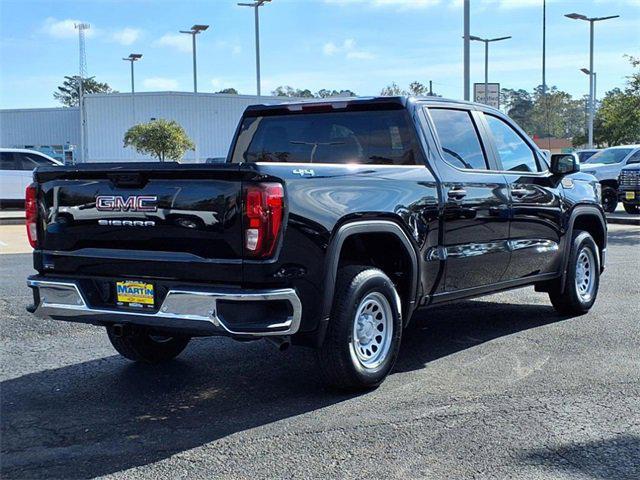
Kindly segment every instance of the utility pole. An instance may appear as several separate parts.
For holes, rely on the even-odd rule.
[[[463,36],[464,40],[463,54],[464,60],[464,101],[470,101],[470,0],[464,0],[464,13],[463,28],[464,32]]]
[[[429,96],[433,96],[432,83],[431,79],[430,81],[429,79]]]
[[[85,43],[85,30],[88,30],[91,26],[87,23],[78,23],[74,25],[79,34],[79,71],[78,82],[79,86],[78,91],[78,99],[80,122],[80,161],[82,162],[86,161],[86,121],[84,95],[84,79],[87,73]]]
[[[236,5],[241,6],[254,8],[254,18],[255,40],[256,62],[256,90],[258,99],[261,95],[260,63],[260,54],[259,31],[259,7],[263,6],[266,3],[272,0],[257,0],[252,3],[239,3]]]
[[[590,24],[590,30],[589,49],[590,53],[589,70],[589,111],[588,134],[588,148],[593,148],[593,125],[595,105],[594,92],[594,28],[595,22],[602,21],[619,17],[619,15],[615,15],[603,17],[588,17],[582,14],[574,13],[565,14],[565,17],[576,20],[588,21]]]

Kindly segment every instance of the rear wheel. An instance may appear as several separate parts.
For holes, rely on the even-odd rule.
[[[154,335],[143,329],[123,329],[112,326],[108,326],[107,331],[109,339],[119,354],[128,359],[134,361],[154,364],[170,360],[178,356],[186,347],[190,340],[189,336],[180,336]]]
[[[558,313],[566,315],[581,315],[589,311],[595,301],[599,289],[600,267],[598,248],[590,234],[584,231],[579,231],[574,234],[570,250],[564,289],[560,290],[561,281],[556,281],[549,291],[550,301]]]
[[[638,205],[634,205],[626,203],[623,204],[623,205],[626,212],[630,214],[636,214],[640,213],[640,206]]]
[[[381,270],[365,266],[350,266],[339,270],[332,312],[327,334],[318,354],[319,367],[324,381],[329,385],[340,389],[359,390],[376,387],[384,380],[394,365],[399,349],[402,330],[402,323],[397,303],[399,298],[391,280]]]
[[[615,189],[609,186],[603,186],[602,191],[602,205],[605,212],[610,213],[614,212],[616,210],[618,202],[617,193]]]

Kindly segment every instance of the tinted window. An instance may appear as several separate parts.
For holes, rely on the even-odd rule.
[[[628,165],[630,163],[640,163],[640,150],[638,150],[632,155],[631,155],[627,161]]]
[[[15,162],[13,157],[13,153],[7,152],[0,152],[0,170],[16,170],[15,166]]]
[[[21,170],[32,170],[39,166],[50,166],[54,164],[47,159],[41,156],[34,154],[20,153],[15,155],[20,159],[21,165]]]
[[[233,156],[233,163],[248,162],[332,163],[384,164],[407,165],[423,163],[407,113],[403,110],[386,111],[308,113],[271,116],[248,117],[243,119]]]
[[[481,146],[475,126],[469,112],[460,110],[436,109],[430,109],[430,114],[435,126],[446,161],[455,166],[461,168],[477,169],[486,170],[487,166],[485,155]]]
[[[610,164],[619,163],[633,150],[630,148],[609,148],[600,151],[588,159],[585,163],[592,164],[600,163],[605,164]]]
[[[529,172],[537,172],[539,169],[533,151],[517,132],[510,126],[499,118],[489,115],[485,115],[496,145],[503,169],[508,171]]]

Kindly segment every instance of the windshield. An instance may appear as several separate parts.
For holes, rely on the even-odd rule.
[[[631,151],[631,148],[614,148],[606,149],[599,152],[587,159],[584,163],[591,164],[601,163],[604,164],[612,164],[621,162]]]
[[[268,116],[244,117],[236,143],[232,161],[236,163],[249,162],[328,163],[386,164],[395,165],[414,165],[420,157],[407,112],[403,110],[384,110],[380,111],[303,113]]]

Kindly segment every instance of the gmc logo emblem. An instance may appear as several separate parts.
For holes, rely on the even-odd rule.
[[[101,195],[96,197],[96,209],[99,211],[114,211],[137,212],[157,212],[157,196],[153,195],[137,195],[125,197],[117,195]]]

